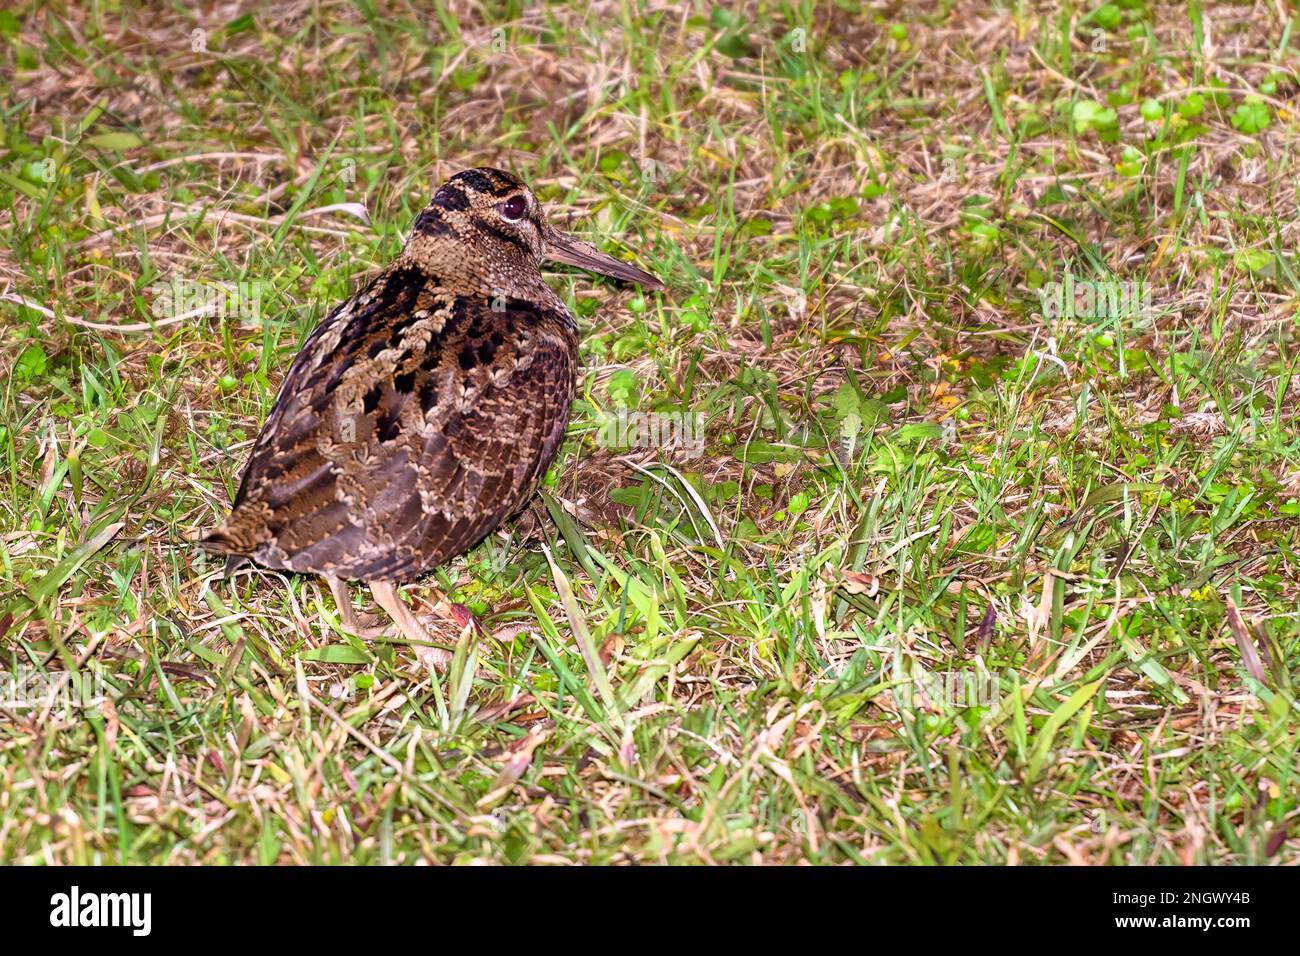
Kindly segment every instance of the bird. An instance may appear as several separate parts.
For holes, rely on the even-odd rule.
[[[402,250],[388,266],[325,316],[294,358],[250,455],[228,517],[201,540],[202,548],[227,557],[227,572],[249,561],[268,569],[320,575],[329,586],[345,629],[361,635],[346,581],[364,582],[424,663],[442,669],[449,662],[397,589],[465,553],[526,507],[559,451],[569,419],[578,376],[578,326],[563,300],[542,278],[541,262],[555,261],[659,291],[667,288],[656,276],[553,227],[537,197],[518,177],[498,169],[482,167],[463,170],[442,183],[414,221]]]

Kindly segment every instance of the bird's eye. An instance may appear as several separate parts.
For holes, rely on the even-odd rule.
[[[500,208],[501,215],[508,221],[516,222],[523,218],[526,208],[524,197],[516,195],[507,200]]]

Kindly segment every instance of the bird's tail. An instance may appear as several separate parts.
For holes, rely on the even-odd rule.
[[[241,567],[249,562],[253,548],[243,535],[232,529],[229,521],[214,529],[196,543],[206,551],[226,557],[224,576],[228,577]]]

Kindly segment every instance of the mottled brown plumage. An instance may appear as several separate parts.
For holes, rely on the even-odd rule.
[[[203,542],[208,549],[276,569],[323,574],[331,583],[346,621],[352,620],[339,579],[366,580],[405,632],[412,630],[411,616],[393,595],[393,588],[463,553],[526,505],[560,448],[577,380],[577,327],[562,301],[541,278],[540,261],[549,258],[661,289],[656,278],[553,229],[530,191],[513,176],[493,169],[474,169],[448,179],[417,218],[405,248],[391,265],[325,318],[297,355],[254,447],[229,518]]]

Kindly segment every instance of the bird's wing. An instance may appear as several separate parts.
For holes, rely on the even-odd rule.
[[[250,459],[229,519],[207,539],[212,550],[248,556],[267,566],[365,579],[407,579],[468,549],[526,502],[557,452],[564,434],[576,376],[576,338],[569,316],[553,306],[500,297],[486,300],[453,295],[416,266],[392,269],[328,316],[296,357]]]

